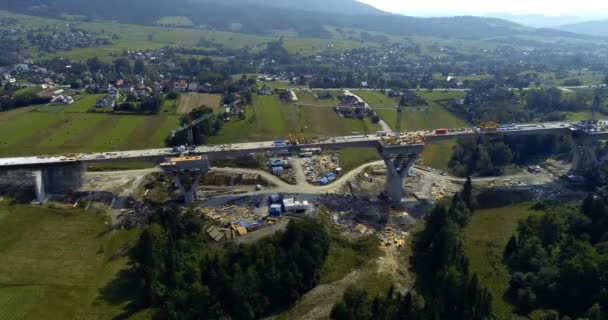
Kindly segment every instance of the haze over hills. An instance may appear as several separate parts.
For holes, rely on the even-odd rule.
[[[522,14],[522,15],[506,13],[490,13],[483,16],[502,19],[514,22],[523,25],[536,28],[552,28],[568,24],[574,24],[589,21],[589,18],[571,15],[554,16],[550,16],[539,14]]]
[[[558,29],[570,32],[594,36],[608,37],[608,19],[603,20],[597,20],[578,23],[572,24],[563,25],[556,28]]]
[[[51,17],[57,17],[65,14],[82,15],[90,19],[111,20],[127,23],[146,24],[153,24],[163,17],[187,17],[194,25],[222,31],[233,31],[254,34],[272,34],[279,30],[291,30],[301,37],[328,38],[332,36],[325,26],[341,28],[354,28],[370,32],[379,32],[391,35],[412,35],[433,36],[466,39],[477,39],[524,34],[534,34],[536,30],[508,21],[494,18],[465,16],[457,17],[423,18],[390,14],[353,0],[343,0],[333,1],[313,0],[304,2],[296,0],[252,0],[232,0],[224,1],[202,0],[110,0],[95,2],[76,0],[23,0],[18,2],[0,2],[0,8],[27,14]],[[563,31],[544,30],[542,35],[567,36]]]

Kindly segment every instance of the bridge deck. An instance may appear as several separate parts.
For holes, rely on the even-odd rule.
[[[349,147],[376,148],[381,145],[381,138],[374,135],[359,135],[357,136],[346,136],[329,138],[308,144],[301,144],[297,146],[278,144],[272,141],[240,143],[225,145],[215,145],[199,146],[187,153],[191,155],[207,155],[210,159],[237,156],[246,154],[278,150],[295,150],[306,148],[338,149]],[[119,151],[96,153],[84,153],[74,157],[64,155],[0,158],[0,168],[8,169],[13,168],[33,168],[73,163],[97,163],[123,161],[151,161],[160,162],[167,157],[178,156],[179,153],[169,148],[158,149]],[[541,123],[521,124],[510,127],[499,128],[496,133],[507,135],[546,134],[566,134],[573,130],[575,123],[563,122],[554,122],[550,123]],[[434,142],[447,139],[467,137],[494,133],[480,131],[474,128],[451,130],[444,134],[435,134],[435,131],[425,131],[407,132],[403,135],[420,135],[424,137],[425,142]],[[587,133],[591,135],[595,134],[608,137],[608,132],[603,129],[594,133]]]

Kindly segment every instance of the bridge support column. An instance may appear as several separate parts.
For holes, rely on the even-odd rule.
[[[36,198],[39,203],[46,203],[52,194],[75,191],[81,187],[82,187],[84,174],[86,170],[86,166],[82,164],[74,164],[63,166],[47,167],[35,170],[33,173],[35,185]]]
[[[174,181],[176,186],[184,197],[184,201],[186,205],[192,204],[196,199],[199,184],[201,179],[209,172],[210,168],[209,162],[206,157],[199,157],[195,159],[190,159],[186,158],[182,159],[170,159],[171,161],[161,164],[161,167],[165,173],[171,177]]]
[[[190,172],[169,171],[165,171],[174,181],[176,186],[184,197],[184,201],[186,205],[192,204],[196,199],[198,189],[198,185],[201,179],[208,171],[204,171],[200,171]]]
[[[385,188],[385,194],[390,202],[397,203],[401,202],[403,194],[404,186],[403,186],[405,177],[409,174],[411,168],[418,158],[418,153],[399,154],[393,155],[383,153],[382,157],[387,168],[387,180]]]
[[[573,158],[571,171],[579,173],[585,172],[593,168],[599,164],[598,158],[596,152],[596,141],[589,137],[581,136],[583,137],[573,138],[572,143]]]

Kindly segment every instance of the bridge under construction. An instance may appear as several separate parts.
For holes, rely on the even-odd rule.
[[[326,150],[335,150],[343,148],[372,148],[376,149],[387,167],[388,176],[385,191],[387,198],[392,202],[399,202],[403,194],[403,182],[415,162],[423,151],[425,144],[449,139],[501,134],[506,136],[525,135],[571,135],[573,143],[573,171],[586,171],[604,160],[598,159],[595,150],[598,141],[608,140],[608,126],[604,123],[578,122],[550,122],[546,123],[515,124],[504,126],[484,126],[462,129],[438,129],[427,131],[416,131],[393,134],[381,133],[374,135],[355,135],[317,139],[313,138],[270,141],[174,148],[74,154],[4,158],[0,158],[0,171],[19,170],[31,170],[35,179],[35,188],[38,201],[45,202],[51,194],[80,189],[82,178],[88,164],[114,162],[137,161],[148,161],[158,163],[163,170],[174,179],[176,185],[184,196],[186,203],[194,202],[197,186],[202,176],[208,172],[210,167],[209,162],[215,159],[221,159],[259,153],[286,150],[295,153],[308,148],[320,148]]]

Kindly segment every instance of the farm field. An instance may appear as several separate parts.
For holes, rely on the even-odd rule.
[[[252,35],[233,32],[213,31],[200,28],[187,28],[137,25],[108,22],[86,22],[79,25],[79,29],[90,32],[109,35],[116,38],[112,39],[112,44],[94,48],[79,48],[69,51],[63,51],[51,54],[43,53],[37,53],[47,57],[61,57],[77,61],[84,61],[93,57],[98,57],[108,63],[125,50],[137,50],[158,49],[166,46],[197,47],[201,39],[232,49],[247,48],[254,51],[259,50],[268,42],[276,40],[276,35],[266,36]],[[363,47],[369,45],[358,41],[338,37],[333,39],[319,39],[286,37],[284,41],[286,49],[292,54],[309,55],[316,54],[329,47],[339,50],[345,50]],[[0,16],[17,16],[22,18],[18,24],[24,26],[38,26],[47,25],[65,28],[66,20],[36,17],[11,13],[6,11],[0,11]],[[182,17],[161,17],[159,23],[170,25],[189,25],[190,22]],[[282,33],[278,29],[277,34]]]
[[[291,134],[306,136],[335,136],[351,134],[352,132],[371,133],[378,131],[380,127],[369,120],[344,119],[336,114],[332,108],[323,108],[303,107],[299,110],[294,104],[282,103],[276,95],[268,96],[254,96],[254,105],[246,107],[245,120],[235,119],[227,123],[217,136],[210,137],[210,143],[223,143],[272,140],[282,138],[287,138]],[[297,92],[298,97],[311,93]]]
[[[87,113],[82,111],[91,107],[82,101],[88,101],[94,104],[95,98],[85,97],[71,105],[63,107],[51,106],[37,106],[22,108],[0,113],[0,156],[18,156],[42,154],[54,154],[68,152],[88,152],[153,148],[163,147],[165,139],[169,132],[179,124],[179,116],[166,114],[150,115],[122,115]]]
[[[0,261],[0,283],[0,319],[5,320],[40,319],[107,319],[137,313],[128,307],[133,293],[129,288],[136,286],[126,278],[116,279],[119,273],[124,274],[129,262],[125,249],[132,247],[136,243],[140,230],[109,232],[103,217],[97,214],[79,209],[54,208],[41,206],[9,205],[0,201]]]
[[[480,280],[481,285],[491,291],[494,316],[498,320],[511,320],[512,306],[503,299],[509,285],[509,276],[507,268],[502,262],[503,251],[510,237],[514,235],[519,221],[531,215],[543,213],[529,209],[533,203],[523,203],[517,205],[487,210],[477,210],[465,230],[465,250],[470,262],[471,271],[476,272]]]
[[[179,97],[179,101],[177,109],[177,114],[185,114],[196,108],[204,105],[211,108],[219,108],[221,100],[221,95],[217,94],[206,94],[188,93],[186,94],[181,94]]]
[[[404,107],[401,126],[403,130],[417,130],[443,128],[460,128],[468,126],[465,121],[457,117],[446,110],[440,105],[435,102],[435,101],[459,98],[463,97],[463,94],[459,92],[444,92],[436,91],[434,92],[418,92],[417,94],[426,100],[429,104],[428,106],[412,107]],[[373,107],[382,108],[393,108],[397,105],[397,101],[389,97],[378,91],[353,91],[354,94],[358,95]],[[390,125],[394,129],[396,124],[397,110],[377,110],[378,115]]]

